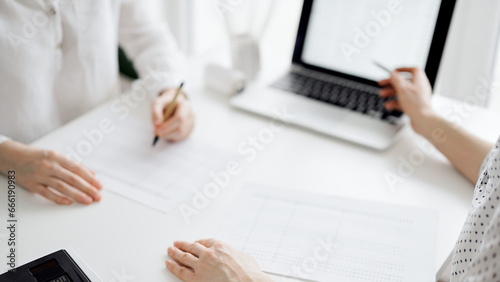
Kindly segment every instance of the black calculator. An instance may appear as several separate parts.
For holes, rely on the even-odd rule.
[[[3,282],[92,282],[65,250],[60,250],[31,262],[18,267],[0,275],[0,281]]]

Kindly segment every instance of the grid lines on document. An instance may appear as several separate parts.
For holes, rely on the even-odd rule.
[[[342,208],[337,209],[332,207],[313,205],[307,202],[291,201],[267,195],[255,195],[247,201],[246,206],[238,210],[239,221],[233,223],[231,232],[223,240],[241,250],[255,257],[264,271],[275,272],[293,272],[294,267],[301,267],[314,259],[314,252],[320,253],[322,258],[327,254],[327,259],[317,259],[315,263],[315,272],[320,272],[326,276],[347,279],[345,281],[404,281],[405,261],[409,251],[404,245],[397,243],[405,240],[411,234],[412,220],[395,216],[379,215]],[[282,271],[274,271],[278,267]]]

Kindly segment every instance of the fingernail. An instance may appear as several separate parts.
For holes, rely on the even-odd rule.
[[[82,197],[83,203],[87,204],[91,204],[93,201],[94,200],[90,197],[86,195],[85,195],[83,196]]]
[[[65,205],[69,205],[73,202],[72,201],[68,199],[65,199],[61,202]]]

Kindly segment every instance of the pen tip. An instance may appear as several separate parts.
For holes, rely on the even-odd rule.
[[[158,141],[159,139],[159,137],[157,136],[155,136],[152,146],[154,147]]]

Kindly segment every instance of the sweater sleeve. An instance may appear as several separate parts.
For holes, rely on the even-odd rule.
[[[185,58],[178,48],[177,43],[168,26],[163,20],[155,19],[154,6],[150,1],[144,0],[139,1],[133,0],[123,0],[120,8],[119,27],[119,41],[125,52],[132,60],[142,82],[147,90],[155,95],[168,88],[177,88],[184,79],[185,71]]]

